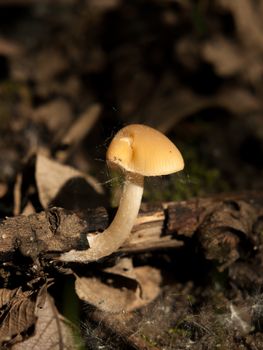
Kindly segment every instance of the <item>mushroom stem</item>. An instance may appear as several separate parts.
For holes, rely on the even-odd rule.
[[[108,228],[102,233],[94,236],[89,235],[87,238],[90,246],[86,251],[80,251],[72,250],[61,255],[59,259],[65,261],[73,261],[78,262],[95,261],[101,258],[109,255],[114,252],[126,241],[129,236],[138,214],[140,207],[143,191],[144,178],[142,175],[130,173],[126,173],[123,189],[118,209],[112,222]]]

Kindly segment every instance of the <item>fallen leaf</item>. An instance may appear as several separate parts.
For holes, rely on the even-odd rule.
[[[160,291],[161,275],[159,270],[148,266],[143,266],[134,268],[134,273],[136,277],[137,286],[134,290],[134,283],[132,286],[123,279],[117,281],[112,275],[108,275],[108,279],[103,282],[100,278],[92,277],[82,277],[76,276],[75,286],[76,292],[80,299],[89,303],[97,307],[99,310],[112,313],[119,313],[125,311],[130,311],[144,306],[156,298]]]
[[[26,333],[34,324],[36,320],[35,310],[37,304],[41,304],[45,296],[45,285],[42,289],[33,291],[25,291],[23,292],[21,288],[17,288],[13,290],[4,289],[0,289],[1,320],[0,329],[0,344],[13,342],[13,345],[16,341],[21,340]]]
[[[3,289],[0,289],[0,309],[1,309],[11,301],[14,297],[15,296],[21,292],[22,291],[18,288],[14,289],[1,288]]]
[[[87,175],[69,166],[61,164],[42,155],[38,154],[36,160],[36,168],[35,173],[40,202],[44,208],[47,208],[51,203],[58,202],[58,196],[60,195],[61,206],[69,204],[77,206],[81,204],[81,199],[83,199],[86,207],[88,206],[87,201],[90,195],[89,191],[92,190],[101,195],[103,192],[102,186],[98,183],[96,179],[89,175]],[[79,185],[76,183],[79,182]]]
[[[11,348],[14,350],[22,350],[26,349],[37,350],[62,350],[60,349],[75,350],[78,346],[79,340],[74,335],[74,329],[71,323],[60,315],[54,303],[53,299],[50,295],[46,295],[46,300],[43,306],[36,309],[35,315],[37,318],[34,334],[26,340],[16,344]]]

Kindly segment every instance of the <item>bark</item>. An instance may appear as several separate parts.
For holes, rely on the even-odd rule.
[[[201,198],[178,202],[164,203],[156,205],[143,204],[130,238],[119,250],[127,252],[134,252],[164,248],[173,248],[182,246],[186,240],[195,234],[203,248],[208,259],[217,259],[224,268],[239,257],[238,246],[241,241],[248,241],[256,247],[258,243],[258,237],[263,227],[263,193],[249,193],[216,196],[208,198]],[[4,219],[0,225],[0,262],[10,261],[14,253],[19,250],[23,255],[30,257],[34,260],[38,258],[54,258],[61,253],[74,249],[88,249],[88,243],[85,234],[93,232],[102,232],[112,219],[114,213],[102,208],[80,212],[74,212],[55,207],[45,211],[28,216],[20,216]]]

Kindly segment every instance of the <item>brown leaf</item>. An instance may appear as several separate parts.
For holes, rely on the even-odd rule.
[[[51,296],[47,295],[45,303],[41,309],[39,306],[36,310],[36,314],[37,320],[34,335],[28,339],[13,346],[12,350],[22,350],[26,349],[39,350],[60,350],[62,349],[73,350],[77,348],[77,340],[74,338],[72,325],[66,320],[61,316],[57,310],[53,300]]]
[[[160,291],[161,275],[159,270],[148,266],[134,268],[134,272],[138,285],[135,290],[131,286],[131,285],[124,280],[118,281],[118,286],[116,285],[117,281],[111,276],[105,281],[95,277],[80,277],[76,276],[75,288],[76,292],[80,299],[85,301],[95,306],[100,310],[112,313],[119,313],[125,311],[130,311],[144,306],[156,298]]]
[[[12,300],[14,296],[15,296],[21,292],[21,290],[17,288],[12,290],[6,288],[2,288],[1,290],[0,288],[0,309],[7,304]]]
[[[21,333],[25,334],[34,324],[36,319],[35,312],[36,304],[41,304],[41,302],[45,297],[45,293],[42,293],[43,289],[35,291],[26,291],[24,292],[19,288],[13,290],[3,289],[0,290],[1,312],[0,339],[0,344],[11,341],[14,343],[22,338]]]
[[[61,196],[64,187],[63,198],[64,202],[63,204],[67,205],[66,200],[73,202],[75,197],[76,202],[81,202],[81,198],[85,197],[85,184],[93,189],[97,193],[101,194],[103,190],[101,186],[96,179],[88,175],[84,174],[77,170],[69,166],[63,165],[53,160],[47,158],[41,155],[37,155],[36,164],[36,180],[40,201],[43,207],[47,208],[51,202],[55,200],[56,196],[60,193]],[[74,186],[74,179],[82,179],[83,183],[79,186]],[[65,189],[68,184],[69,188]],[[87,200],[87,194],[86,192],[86,202]]]

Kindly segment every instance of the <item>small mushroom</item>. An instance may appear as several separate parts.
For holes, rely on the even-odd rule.
[[[137,124],[133,124],[125,127],[118,132],[112,140],[110,144],[106,155],[107,163],[110,167],[117,167],[123,172],[125,179],[118,209],[114,218],[110,225],[103,233],[94,235],[88,235],[89,248],[84,251],[80,251],[72,250],[60,256],[60,260],[81,262],[90,261],[95,261],[114,252],[126,241],[129,236],[139,211],[143,192],[144,180],[144,176],[156,176],[165,175],[177,172],[184,168],[184,162],[181,153],[173,143],[164,135],[158,131],[148,126]]]

